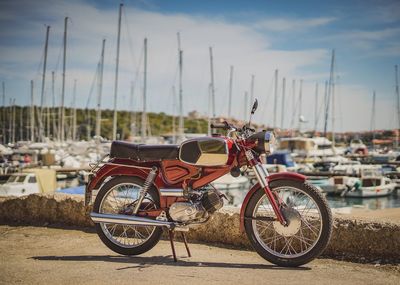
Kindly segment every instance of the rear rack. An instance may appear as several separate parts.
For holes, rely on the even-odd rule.
[[[104,155],[101,159],[94,163],[89,163],[89,166],[91,170],[89,171],[93,174],[96,174],[97,172],[100,168],[102,166],[107,163],[106,158],[109,157],[109,154],[105,154],[107,155]]]

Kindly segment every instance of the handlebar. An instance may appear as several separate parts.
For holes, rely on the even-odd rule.
[[[241,128],[237,128],[226,121],[222,122],[224,123],[211,123],[210,126],[211,128],[216,129],[221,129],[225,130],[234,131],[245,134],[250,135],[249,132],[254,133],[255,131],[255,129],[251,128],[250,127],[245,125]]]
[[[225,122],[221,124],[217,123],[211,123],[210,126],[211,128],[218,129],[227,129],[225,130],[229,129],[229,125]]]

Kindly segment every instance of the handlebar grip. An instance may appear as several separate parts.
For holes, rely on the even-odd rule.
[[[215,129],[219,128],[220,129],[227,129],[227,125],[225,124],[216,124],[212,123],[211,122],[210,127]]]

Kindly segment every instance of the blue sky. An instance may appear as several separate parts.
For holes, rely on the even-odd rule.
[[[282,97],[282,77],[286,78],[286,99],[284,127],[289,127],[293,111],[292,80],[296,80],[295,99],[294,107],[298,107],[299,81],[303,79],[303,92],[302,113],[309,122],[303,128],[311,128],[314,124],[315,84],[319,83],[319,103],[322,102],[324,81],[328,79],[331,50],[336,49],[335,71],[337,76],[335,126],[338,131],[359,130],[368,130],[370,126],[371,101],[373,89],[377,92],[377,127],[386,129],[395,127],[394,65],[400,63],[400,1],[150,1],[136,1],[125,1],[122,28],[120,75],[118,102],[118,109],[129,109],[130,85],[134,81],[134,110],[141,110],[143,39],[147,36],[149,43],[148,110],[156,112],[176,113],[176,106],[173,102],[172,86],[177,84],[177,47],[176,32],[181,33],[184,62],[183,88],[185,113],[196,110],[203,114],[208,114],[208,85],[210,81],[208,55],[209,46],[213,47],[215,67],[215,80],[218,114],[227,114],[228,81],[230,64],[234,66],[234,116],[241,119],[244,115],[244,92],[250,91],[251,74],[255,75],[254,95],[260,100],[260,108],[255,117],[256,121],[271,125],[273,114],[273,76],[275,68],[279,70],[279,104],[278,118],[280,118]],[[98,1],[90,0],[54,1],[2,0],[0,4],[0,80],[5,82],[7,99],[16,98],[17,104],[30,104],[29,83],[31,79],[35,81],[35,103],[40,102],[41,69],[45,31],[45,25],[51,25],[46,90],[46,101],[51,104],[50,71],[56,71],[55,98],[57,104],[60,96],[61,80],[61,65],[60,56],[64,16],[70,16],[68,39],[66,104],[71,105],[73,82],[77,78],[77,105],[81,107],[95,107],[96,90],[89,96],[100,52],[101,40],[107,38],[102,108],[111,108],[113,104],[113,95],[118,7],[119,1]],[[322,120],[318,120],[318,129],[323,128]]]

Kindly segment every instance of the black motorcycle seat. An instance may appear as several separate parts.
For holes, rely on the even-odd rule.
[[[150,161],[173,160],[178,159],[179,153],[179,145],[157,145],[135,144],[131,143],[122,141],[113,141],[111,146],[110,155],[111,158],[115,158],[130,159],[138,161]]]

